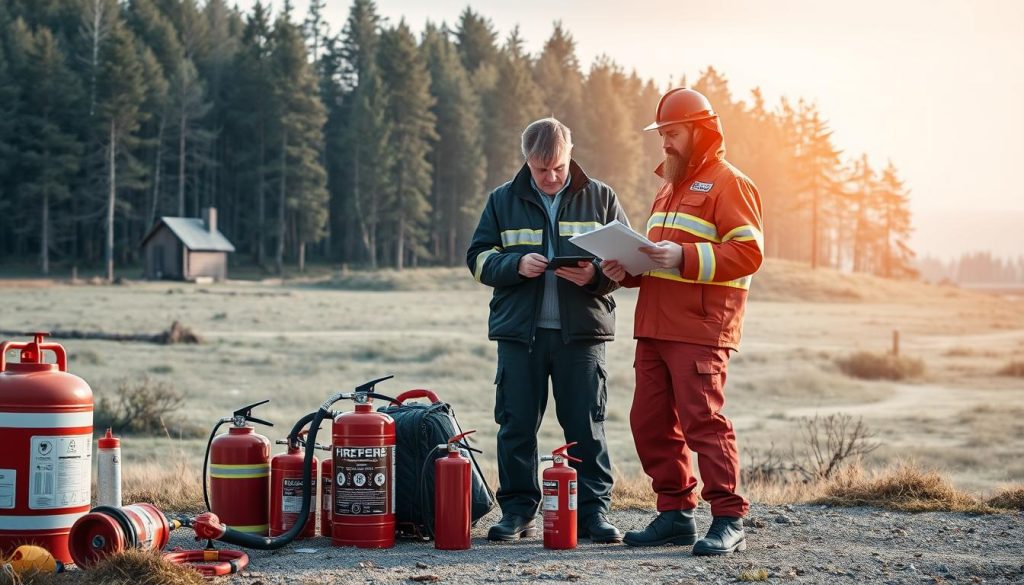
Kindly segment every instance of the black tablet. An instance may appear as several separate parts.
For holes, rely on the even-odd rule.
[[[547,269],[552,270],[563,267],[578,267],[578,263],[582,261],[590,262],[596,259],[592,256],[560,256],[550,259],[548,262]]]

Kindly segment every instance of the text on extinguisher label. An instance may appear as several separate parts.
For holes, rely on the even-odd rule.
[[[332,490],[332,479],[330,475],[321,475],[322,506],[321,507],[325,512],[331,510]]]
[[[543,480],[543,498],[542,509],[545,511],[557,511],[559,508],[558,493],[559,495],[559,482],[552,480]]]
[[[395,446],[387,447],[336,447],[334,454],[334,480],[332,488],[334,503],[334,514],[347,515],[385,515],[393,512],[393,485],[395,454]]]
[[[17,471],[14,469],[0,469],[0,509],[13,509],[15,506],[16,483]]]
[[[578,497],[577,492],[577,482],[578,481],[574,480],[569,481],[568,506],[568,510],[577,510],[577,501]]]
[[[29,509],[53,509],[85,506],[90,505],[92,441],[92,435],[32,436],[30,444],[29,490]]]
[[[281,508],[283,513],[288,514],[297,514],[301,512],[302,500],[303,483],[301,478],[283,478]],[[315,510],[317,479],[314,477],[311,478],[311,511]]]

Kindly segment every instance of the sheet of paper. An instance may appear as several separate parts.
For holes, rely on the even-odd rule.
[[[656,264],[646,255],[637,249],[642,246],[656,246],[650,240],[615,219],[610,223],[590,232],[572,237],[569,241],[602,259],[613,259],[619,261],[625,268],[628,273],[635,276],[656,268]]]

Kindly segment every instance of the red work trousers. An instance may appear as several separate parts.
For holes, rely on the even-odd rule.
[[[681,342],[642,338],[637,340],[635,365],[636,385],[630,416],[630,421],[636,448],[644,470],[651,477],[659,511],[692,509],[697,506],[696,481],[689,451],[695,452],[704,487],[700,496],[710,504],[713,516],[744,517],[750,505],[737,491],[739,480],[739,457],[732,423],[722,415],[729,349]]]

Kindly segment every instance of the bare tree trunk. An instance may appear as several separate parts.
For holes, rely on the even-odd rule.
[[[280,184],[278,203],[278,214],[277,245],[275,259],[276,270],[279,275],[283,274],[283,262],[285,246],[286,225],[285,212],[287,173],[287,130],[282,137],[282,145],[280,167],[281,171]]]
[[[399,271],[403,270],[404,254],[405,224],[404,219],[399,219],[397,228],[396,241],[396,269]]]
[[[370,218],[364,214],[362,208],[362,195],[360,187],[360,154],[357,147],[353,167],[353,201],[357,225],[360,231],[361,239],[368,256],[371,268],[375,270],[377,266],[376,255],[376,249],[375,200],[372,201],[373,214]]]
[[[108,160],[108,193],[106,227],[107,231],[106,236],[105,254],[106,266],[106,278],[108,282],[113,282],[114,250],[114,225],[116,189],[116,121],[112,119],[110,125]]]
[[[266,205],[265,180],[265,127],[261,122],[260,131],[259,160],[258,175],[257,219],[256,238],[256,259],[259,266],[263,268],[265,260],[265,245]]]
[[[298,244],[298,257],[299,271],[304,273],[305,265],[306,243],[307,242],[301,241]]]
[[[154,182],[152,192],[149,220],[147,226],[147,230],[155,224],[156,219],[159,208],[160,193],[162,173],[162,152],[163,138],[166,122],[166,114],[162,112],[158,127],[158,135],[156,143],[156,154],[154,166]]]
[[[40,251],[41,257],[41,270],[44,275],[49,275],[49,257],[48,253],[49,243],[49,200],[48,191],[44,189],[42,199],[41,222],[41,247]]]
[[[186,117],[184,107],[182,107],[179,118],[179,144],[178,152],[179,156],[178,167],[178,217],[185,217],[185,187],[186,165],[185,155],[186,151],[186,135],[187,131],[186,126]]]
[[[97,76],[99,48],[107,33],[107,28],[105,22],[105,11],[106,5],[103,0],[92,0],[92,10],[84,15],[82,32],[88,39],[91,45],[90,76],[90,98],[89,115],[93,116],[95,112],[97,85]]]

